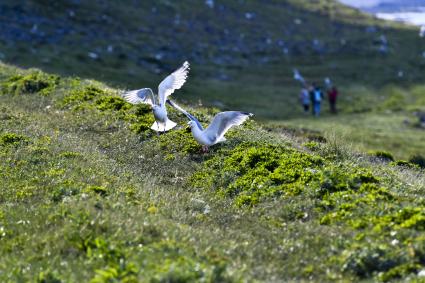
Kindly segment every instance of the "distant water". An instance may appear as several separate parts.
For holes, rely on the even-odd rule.
[[[382,19],[396,21],[407,23],[420,26],[425,25],[425,6],[421,11],[409,12],[386,13],[376,13],[377,17]]]
[[[375,14],[378,18],[389,20],[398,21],[411,24],[420,26],[425,25],[425,7],[420,7],[422,8],[414,9],[416,10],[411,12],[407,11],[405,12],[383,13],[379,13],[379,12]]]

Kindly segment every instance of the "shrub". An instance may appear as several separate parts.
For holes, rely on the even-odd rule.
[[[82,104],[82,103],[94,100],[97,97],[103,96],[107,94],[106,91],[103,90],[95,86],[87,86],[81,89],[75,89],[68,95],[63,99],[62,104],[64,106],[77,106]]]
[[[0,136],[0,145],[16,145],[23,142],[27,142],[28,140],[28,138],[22,135],[20,135],[12,133],[6,133],[1,135]]]
[[[109,190],[105,187],[101,186],[88,186],[85,190],[85,192],[90,193],[92,193],[97,194],[101,196],[105,196],[109,194]]]
[[[391,162],[391,164],[389,165],[396,166],[411,168],[418,168],[418,165],[412,163],[408,161],[402,160],[396,160],[398,161]]]
[[[392,154],[386,151],[369,151],[368,154],[372,156],[374,156],[382,160],[389,161],[394,161],[394,158]]]
[[[282,195],[296,195],[300,193],[313,178],[315,174],[315,169],[324,162],[320,157],[307,154],[280,146],[266,145],[254,143],[243,143],[228,152],[225,157],[217,155],[210,160],[204,163],[204,168],[191,177],[191,181],[194,186],[200,187],[213,186],[219,188],[217,192],[219,195],[234,198],[234,203],[238,206],[247,205],[249,206],[258,204],[263,198],[270,197],[276,197]]]
[[[35,71],[31,73],[26,75],[16,75],[12,76],[1,84],[1,94],[11,94],[18,95],[28,93],[38,93],[42,95],[49,95],[52,90],[58,85],[60,79],[58,76],[46,74],[40,71]]]
[[[114,96],[104,96],[106,97],[101,97],[95,102],[97,109],[102,110],[100,111],[112,110],[117,111],[124,110],[128,110],[132,106],[120,97]]]
[[[410,163],[418,165],[421,168],[425,168],[425,157],[421,155],[417,154],[419,155],[416,155],[412,156],[409,160]]]
[[[193,139],[192,134],[184,129],[177,129],[179,130],[174,130],[162,135],[158,137],[161,149],[162,149],[170,153],[178,152],[188,154],[195,154],[201,152],[201,145],[199,144]]]

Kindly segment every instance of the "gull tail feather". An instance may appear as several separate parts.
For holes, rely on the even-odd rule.
[[[151,127],[151,129],[155,131],[160,132],[168,131],[175,127],[177,124],[174,122],[170,120],[166,120],[166,122],[164,123],[160,123],[154,122]]]
[[[227,139],[223,136],[221,137],[217,140],[217,143],[226,141]]]

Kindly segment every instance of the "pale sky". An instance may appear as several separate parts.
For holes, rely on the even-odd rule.
[[[339,1],[352,6],[359,7],[371,7],[376,5],[380,3],[390,2],[394,2],[398,0],[339,0]]]

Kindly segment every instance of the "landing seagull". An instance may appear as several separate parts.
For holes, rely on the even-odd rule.
[[[224,136],[229,129],[233,126],[240,125],[250,117],[254,115],[252,113],[236,111],[227,111],[216,114],[211,123],[205,130],[198,120],[192,115],[183,109],[175,103],[171,101],[167,101],[169,104],[187,116],[189,120],[188,125],[190,125],[192,134],[195,140],[202,145],[203,150],[205,153],[208,149],[208,147],[218,143],[226,141],[226,139]]]
[[[293,71],[294,75],[294,79],[298,81],[302,84],[305,85],[306,81],[305,83],[305,80],[297,69],[294,69]]]
[[[168,97],[176,90],[181,88],[187,79],[189,70],[189,64],[186,60],[181,67],[168,76],[159,84],[158,91],[158,101],[156,101],[152,89],[148,88],[144,88],[136,90],[129,91],[123,94],[125,100],[133,104],[143,103],[151,105],[155,119],[155,121],[151,127],[152,130],[159,132],[165,132],[175,127],[176,123],[168,119],[165,103]]]

